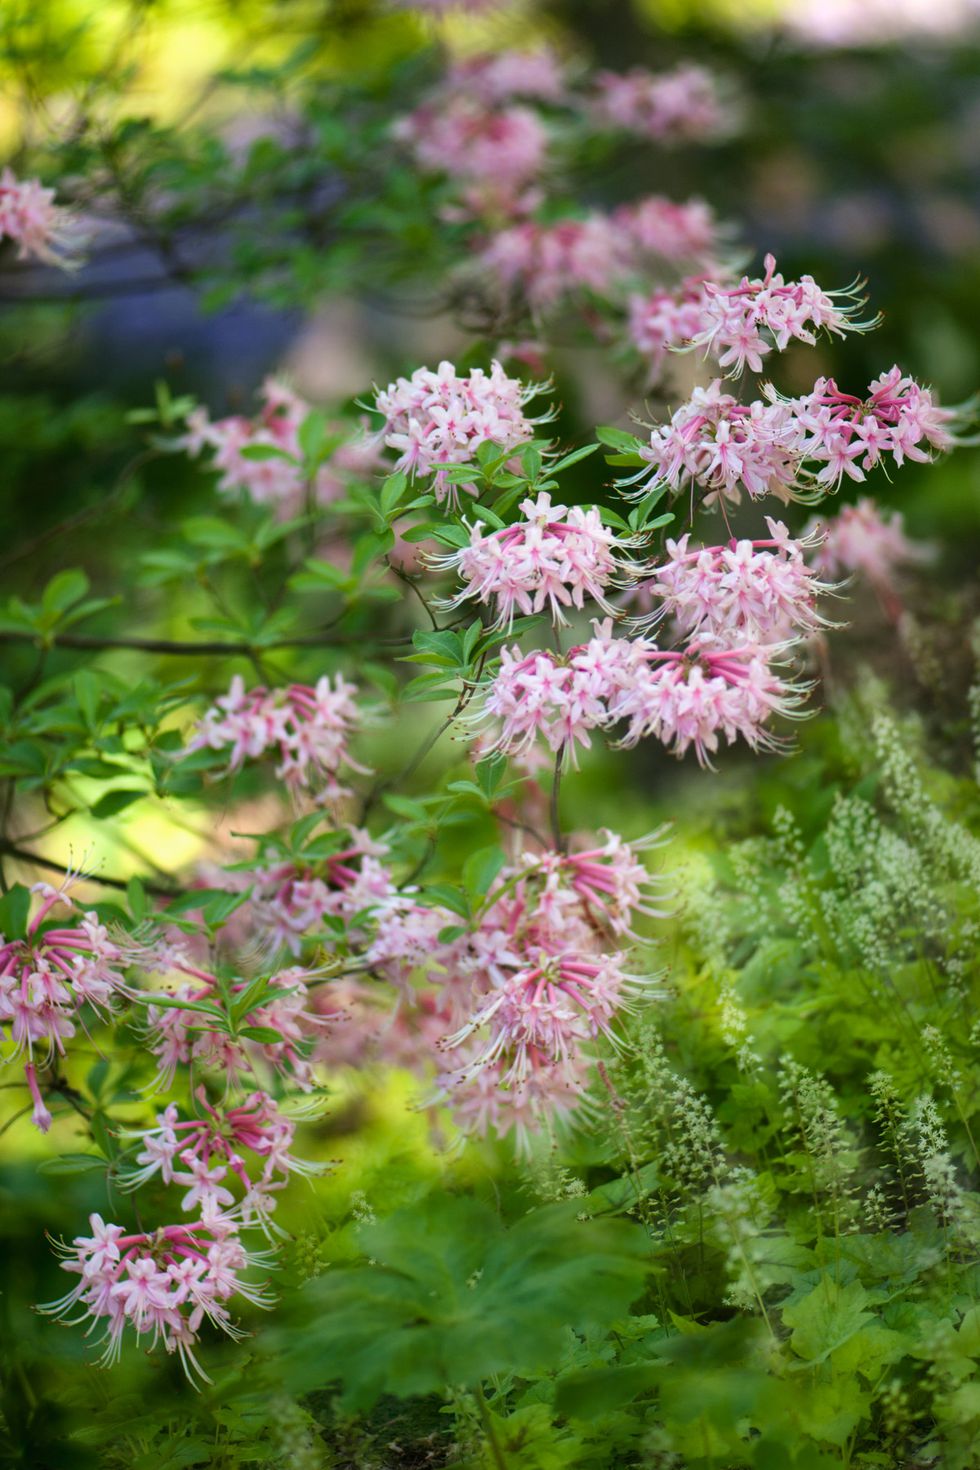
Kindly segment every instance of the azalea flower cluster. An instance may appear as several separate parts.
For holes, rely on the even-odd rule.
[[[439,467],[472,464],[479,446],[490,441],[509,451],[532,439],[539,419],[529,419],[524,412],[528,402],[540,392],[538,385],[527,385],[507,375],[495,359],[488,374],[480,368],[461,375],[450,361],[442,361],[436,371],[419,367],[408,380],[402,376],[375,395],[374,407],[384,418],[383,443],[400,453],[395,467],[413,476],[433,476],[433,490],[438,500],[453,503],[459,489],[475,494],[474,487],[449,480]]]
[[[476,260],[482,274],[489,274],[498,294],[525,297],[533,309],[541,313],[569,297],[585,292],[613,300],[627,291],[630,281],[648,277],[651,268],[667,266],[706,270],[722,251],[724,234],[707,204],[697,198],[678,203],[656,194],[606,214],[598,211],[545,224],[534,221],[522,221],[492,234]]]
[[[710,206],[698,197],[675,201],[657,193],[618,207],[612,214],[613,227],[630,242],[631,256],[641,267],[647,265],[647,257],[676,267],[695,262],[704,273],[710,270],[713,279],[723,270],[718,263],[727,235],[727,228],[719,222]]]
[[[266,1071],[282,1076],[303,1091],[310,1091],[315,1081],[309,1055],[324,1020],[315,1013],[307,990],[314,974],[300,966],[282,970],[269,977],[266,996],[241,1011],[241,1007],[254,993],[248,981],[238,979],[229,983],[228,992],[239,1011],[233,1031],[220,1025],[221,1013],[214,1010],[215,997],[221,994],[216,976],[195,967],[180,949],[159,960],[161,969],[169,958],[169,967],[191,977],[166,996],[166,1005],[150,1003],[147,1014],[147,1046],[158,1062],[157,1089],[172,1088],[178,1067],[191,1064],[220,1073],[232,1085]]]
[[[771,662],[773,651],[748,638],[734,646],[717,647],[706,637],[692,641],[683,652],[663,649],[647,638],[613,638],[609,620],[596,628],[592,639],[563,656],[540,650],[525,655],[519,648],[502,649],[500,670],[485,698],[482,714],[500,724],[493,748],[519,755],[541,737],[559,761],[576,759],[576,746],[590,747],[592,732],[626,724],[620,742],[625,748],[652,734],[680,757],[692,747],[700,763],[708,765],[723,736],[730,745],[740,736],[755,750],[779,748],[779,741],[766,726],[773,715],[797,716],[806,688],[780,676]]]
[[[629,297],[627,329],[629,340],[646,364],[648,387],[659,383],[669,362],[671,352],[688,346],[702,329],[706,297],[706,282],[702,276],[686,277],[677,288],[657,288],[648,294],[634,293]]]
[[[497,626],[512,626],[515,614],[533,615],[548,608],[556,625],[567,622],[563,609],[583,609],[587,597],[611,613],[603,591],[613,580],[623,581],[631,568],[616,557],[619,550],[637,544],[636,538],[624,540],[603,524],[599,509],[553,505],[549,493],[541,491],[536,500],[525,500],[519,505],[523,520],[485,536],[479,520],[471,529],[469,545],[454,554],[430,559],[436,566],[457,570],[465,586],[446,605],[452,609],[471,599],[495,606]]]
[[[842,506],[836,515],[827,521],[813,520],[808,533],[815,538],[815,548],[808,557],[817,573],[838,577],[860,574],[866,576],[886,610],[893,614],[901,609],[896,589],[897,575],[902,569],[927,562],[932,554],[931,548],[907,537],[901,512],[885,510],[868,497],[863,497],[856,504]]]
[[[87,1005],[104,1018],[116,996],[128,993],[123,971],[133,961],[134,949],[112,937],[94,913],[78,910],[68,894],[71,877],[58,890],[43,882],[32,889],[42,897],[22,939],[6,939],[0,934],[0,1036],[14,1048],[3,1059],[4,1063],[25,1057],[24,1073],[33,1103],[32,1121],[44,1133],[53,1121],[40,1090],[37,1072],[66,1054],[66,1044],[84,1024],[83,1009]],[[52,908],[61,905],[77,912],[77,922],[62,926],[47,921]]]
[[[784,350],[793,339],[813,346],[818,330],[842,336],[849,331],[869,331],[877,324],[877,318],[856,319],[865,302],[854,287],[827,293],[808,275],[789,283],[777,272],[774,256],[766,255],[763,278],[730,281],[725,265],[710,258],[712,244],[705,225],[702,241],[692,240],[688,254],[695,259],[699,243],[705,264],[701,272],[687,276],[676,286],[661,286],[648,293],[635,293],[629,298],[627,330],[630,342],[647,364],[650,384],[659,382],[671,352],[702,348],[735,378],[746,369],[762,372],[765,358],[775,349]],[[656,229],[655,216],[649,223]]]
[[[448,174],[458,183],[463,210],[469,215],[524,214],[539,202],[540,194],[527,188],[543,171],[549,143],[548,131],[536,111],[525,105],[483,101],[463,93],[423,105],[396,124],[395,137],[410,147],[415,164],[424,172]]]
[[[456,996],[452,1026],[440,1041],[443,1063],[439,1095],[448,1100],[461,1127],[477,1132],[515,1130],[520,1148],[547,1122],[567,1116],[581,1106],[591,1063],[591,1049],[600,1038],[615,1039],[616,1020],[656,994],[654,976],[633,972],[621,943],[633,934],[638,914],[664,915],[665,881],[647,871],[639,853],[662,844],[662,832],[634,845],[606,832],[604,842],[577,853],[526,853],[515,866],[503,870],[490,894],[480,929],[470,938],[463,968],[472,977],[469,991]]]
[[[568,296],[585,290],[604,295],[624,274],[628,263],[623,241],[609,216],[595,211],[581,217],[560,220],[550,225],[530,221],[522,222],[496,232],[481,251],[476,264],[482,276],[488,274],[499,295],[524,297],[535,310],[547,309]]]
[[[736,377],[747,367],[755,373],[763,370],[763,358],[775,348],[785,350],[792,338],[813,346],[818,330],[842,336],[848,331],[871,331],[878,323],[878,318],[857,321],[857,316],[866,303],[854,286],[835,292],[825,292],[809,274],[787,283],[777,270],[774,256],[765,256],[763,278],[752,279],[744,275],[737,285],[725,286],[707,280],[703,287],[701,328],[690,338],[693,347],[703,347]]]
[[[832,585],[819,579],[816,569],[805,560],[805,551],[819,564],[824,538],[817,530],[797,541],[791,538],[785,525],[766,516],[769,539],[730,541],[726,546],[690,546],[690,534],[665,542],[665,557],[640,589],[645,600],[655,600],[654,610],[641,622],[648,627],[669,617],[679,637],[725,642],[734,638],[761,644],[780,643],[803,632],[814,632],[830,625],[817,606],[818,598],[835,590]]]
[[[80,264],[79,252],[84,242],[84,235],[69,210],[55,203],[55,190],[45,187],[37,178],[19,179],[8,166],[0,174],[0,242],[8,240],[17,247],[18,258],[26,259],[32,256],[50,265],[71,269]]]
[[[643,68],[634,68],[623,74],[602,71],[595,77],[592,113],[599,124],[654,141],[672,143],[709,142],[726,136],[733,130],[735,119],[732,108],[723,101],[717,79],[708,69],[696,65],[683,65],[658,75]]]
[[[373,437],[343,433],[323,464],[318,467],[311,485],[304,469],[300,430],[312,411],[311,406],[282,381],[269,376],[259,391],[262,407],[253,418],[235,415],[212,421],[205,406],[194,407],[187,415],[185,432],[177,446],[194,456],[209,452],[209,468],[219,472],[218,491],[228,495],[243,493],[256,503],[273,506],[283,517],[299,513],[311,493],[318,504],[327,504],[340,498],[351,481],[371,475],[379,466],[379,447]]]
[[[118,1361],[127,1327],[150,1349],[160,1343],[168,1353],[177,1353],[188,1375],[208,1380],[193,1351],[205,1320],[235,1339],[245,1336],[232,1319],[228,1304],[237,1296],[261,1308],[271,1304],[261,1287],[248,1282],[242,1273],[261,1263],[259,1257],[249,1254],[238,1239],[237,1224],[215,1209],[209,1209],[193,1224],[170,1224],[151,1232],[127,1233],[121,1225],[106,1223],[98,1213],[90,1216],[91,1237],[80,1236],[60,1248],[63,1269],[79,1277],[77,1285],[59,1300],[41,1307],[43,1312],[73,1324],[91,1317],[91,1328],[103,1323],[101,1366],[109,1366]]]
[[[360,712],[354,700],[358,689],[337,674],[332,681],[325,675],[313,687],[296,683],[271,691],[261,685],[246,691],[242,677],[234,676],[228,693],[207,710],[190,738],[185,753],[205,749],[230,752],[226,773],[238,771],[247,759],[255,761],[274,751],[280,760],[275,772],[292,791],[320,789],[329,797],[343,793],[336,776],[343,766],[362,771],[348,751],[348,738],[360,722]]]
[[[291,1152],[296,1126],[266,1091],[253,1091],[236,1104],[226,1103],[220,1111],[209,1102],[203,1087],[195,1093],[203,1117],[181,1120],[177,1105],[171,1102],[156,1118],[154,1127],[129,1132],[138,1142],[134,1166],[120,1177],[124,1187],[132,1191],[158,1176],[164,1184],[175,1184],[185,1189],[181,1204],[182,1211],[205,1210],[230,1211],[246,1225],[255,1220],[265,1224],[276,1203],[274,1193],[285,1187],[291,1174],[321,1173],[323,1167],[297,1159]],[[237,1180],[244,1192],[239,1205],[227,1183]]]
[[[529,188],[550,169],[549,152],[573,113],[576,122],[596,131],[620,131],[663,143],[711,141],[732,131],[734,114],[722,101],[716,79],[703,67],[683,66],[658,75],[638,68],[624,75],[602,71],[579,88],[554,52],[542,47],[534,51],[503,51],[457,61],[417,108],[397,121],[393,130],[423,172],[447,175],[457,186],[463,217],[489,218],[526,215],[542,201],[541,189]],[[528,103],[546,107],[555,117],[547,117]]]
[[[487,106],[519,98],[554,104],[560,103],[566,95],[567,87],[564,63],[551,47],[542,45],[532,49],[508,49],[479,54],[454,61],[449,67],[444,84],[437,90],[447,96],[466,94]]]
[[[702,502],[707,507],[722,498],[738,505],[744,492],[753,500],[772,494],[785,503],[798,497],[803,488],[804,432],[790,405],[781,401],[744,403],[724,391],[722,381],[717,379],[705,388],[696,388],[689,399],[674,412],[668,424],[651,430],[648,443],[638,451],[653,469],[651,474],[640,479],[644,490],[664,482],[675,495],[696,484],[706,492]]]
[[[305,937],[328,917],[344,920],[350,933],[356,932],[355,921],[368,911],[392,898],[396,889],[389,870],[381,860],[388,852],[386,844],[372,839],[365,830],[351,828],[350,844],[311,865],[290,859],[253,870],[244,876],[251,893],[248,909],[250,921],[265,943],[275,948],[285,947],[295,956],[300,955]]]
[[[935,451],[947,451],[956,443],[952,431],[958,417],[956,410],[940,408],[930,391],[908,376],[896,365],[869,384],[868,396],[862,400],[841,391],[833,379],[820,377],[809,394],[787,400],[806,435],[803,446],[805,458],[823,465],[816,475],[817,482],[830,488],[839,484],[843,476],[859,482],[889,454],[897,467],[909,460],[927,464]]]
[[[706,491],[702,503],[707,507],[722,498],[738,505],[744,491],[752,500],[771,494],[785,502],[836,489],[844,475],[859,481],[888,454],[898,466],[908,459],[928,461],[932,450],[947,450],[954,442],[951,429],[957,415],[936,405],[931,393],[894,368],[871,384],[866,400],[842,393],[832,379],[819,378],[810,394],[785,399],[769,388],[766,400],[744,404],[725,391],[721,379],[697,390],[675,411],[667,425],[654,428],[640,454],[654,469],[643,481],[644,488],[665,483],[674,494],[696,486]]]
[[[632,844],[613,834],[579,852],[527,851],[501,870],[474,925],[463,929],[449,910],[422,906],[408,891],[391,900],[378,917],[377,938],[366,954],[371,967],[393,983],[402,998],[380,1044],[386,1060],[419,1068],[420,1062],[436,1063],[440,1075],[433,1101],[447,1102],[463,1131],[516,1133],[519,1146],[526,1147],[532,1133],[581,1106],[595,1041],[613,1034],[616,1020],[652,991],[650,976],[632,974],[621,946],[634,938],[638,916],[662,917],[667,896],[664,878],[647,870],[641,853],[664,844],[663,832]],[[421,991],[410,981],[421,970],[427,983]],[[323,1004],[331,1004],[332,983]]]
[[[533,1132],[580,1106],[591,1062],[588,1051],[648,989],[649,981],[632,973],[622,947],[636,943],[639,918],[662,918],[669,894],[663,877],[648,870],[642,854],[665,843],[663,830],[633,844],[610,832],[568,853],[546,849],[521,852],[500,870],[475,921],[467,926],[448,908],[425,902],[411,885],[399,887],[380,859],[384,851],[354,830],[351,845],[307,866],[301,858],[259,874],[258,893],[281,879],[278,900],[288,912],[291,947],[354,945],[353,972],[325,976],[314,992],[302,984],[303,971],[286,972],[310,1009],[311,1065],[360,1066],[371,1060],[440,1076],[433,1101],[448,1102],[461,1129],[516,1131],[523,1147]],[[261,1153],[252,1138],[254,1098],[245,1102],[245,1139],[235,1109],[185,1124],[170,1109],[138,1137],[145,1143],[132,1184],[157,1175],[188,1187],[187,1205],[230,1206],[228,1171],[243,1145]],[[154,1047],[170,1067],[193,1060],[213,1064],[236,1078],[244,1068],[244,1048],[209,1030],[199,1011],[169,1010],[153,1015]],[[264,896],[251,905],[252,932],[261,938],[271,907]],[[267,1007],[247,1015],[243,1024],[281,1027],[281,1020]],[[196,971],[206,984],[186,991],[186,998],[199,1003],[215,991],[209,976]],[[323,915],[344,913],[349,925],[339,934],[324,925]],[[292,900],[298,887],[321,896],[301,911]],[[196,1162],[183,1158],[189,1137],[203,1140]],[[248,1041],[248,1053],[263,1053],[264,1046]],[[252,1196],[247,1192],[236,1212],[248,1209]],[[162,1025],[176,1046],[158,1035]]]

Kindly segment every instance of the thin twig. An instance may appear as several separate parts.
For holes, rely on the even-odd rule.
[[[567,840],[562,834],[560,818],[560,794],[564,748],[563,744],[557,752],[550,801],[550,817],[553,842],[556,850],[563,855],[567,850]]]

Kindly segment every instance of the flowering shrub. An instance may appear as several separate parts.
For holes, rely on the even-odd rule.
[[[574,164],[626,137],[675,146],[730,136],[739,110],[704,68],[591,74],[540,48],[452,59],[410,98],[341,93],[362,131],[340,165],[330,287],[346,292],[394,217],[399,226],[376,285],[397,287],[427,238],[412,227],[419,208],[440,242],[416,278],[438,278],[478,339],[432,369],[411,356],[351,405],[316,405],[279,375],[265,379],[255,412],[224,416],[161,385],[124,485],[148,466],[192,484],[192,512],[136,521],[124,596],[90,597],[88,573],[62,564],[36,599],[10,597],[0,627],[11,657],[3,704],[0,999],[5,1084],[28,1098],[9,1123],[49,1135],[53,1169],[100,1181],[98,1199],[65,1199],[55,1251],[76,1283],[38,1310],[92,1336],[105,1367],[128,1372],[127,1345],[178,1360],[240,1462],[290,1463],[270,1437],[282,1393],[309,1442],[302,1397],[335,1385],[340,1413],[452,1390],[453,1456],[475,1463],[733,1466],[857,1464],[932,1463],[940,1419],[950,1465],[968,1467],[976,1404],[964,1389],[980,1350],[969,1290],[977,1202],[956,1171],[972,1152],[975,1090],[942,1026],[967,1024],[978,841],[924,786],[879,697],[838,707],[836,730],[872,729],[814,762],[847,792],[800,824],[780,810],[708,869],[672,824],[611,823],[601,799],[581,799],[588,771],[679,758],[705,812],[720,805],[705,767],[744,772],[744,753],[788,752],[794,723],[835,692],[828,670],[851,584],[865,578],[912,648],[900,577],[927,555],[870,497],[831,512],[842,487],[952,450],[965,418],[896,365],[854,396],[821,370],[838,339],[876,327],[859,292],[784,278],[771,254],[753,277],[707,203],[649,194],[605,207],[574,193]],[[304,1236],[301,1180],[332,1188],[323,1135],[344,1089],[381,1092],[394,1069],[411,1075],[417,1119],[397,1122],[442,1151],[425,1180],[390,1164],[390,1198],[348,1199],[321,1261],[322,1219]],[[182,256],[175,223],[204,180],[163,130],[144,141],[168,189],[128,176],[124,137],[103,157],[84,119],[72,147],[89,154],[88,192],[137,229],[181,286],[203,284],[210,268]],[[0,183],[0,233],[18,256],[74,265],[70,222],[46,185],[6,173]],[[554,377],[563,330],[607,360],[622,422],[569,435]],[[288,219],[247,285],[292,303],[323,283]],[[192,826],[197,856],[178,863],[131,840],[130,815]],[[499,1217],[469,1197],[468,1169],[505,1158],[511,1171]],[[93,823],[84,856],[48,844],[80,817]],[[875,1023],[864,1040],[838,1024],[859,993]],[[171,1464],[217,1463],[178,1428]],[[631,381],[672,393],[630,416]],[[239,1422],[262,1417],[260,1453]]]

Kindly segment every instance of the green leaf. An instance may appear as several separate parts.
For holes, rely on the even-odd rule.
[[[227,1018],[219,1006],[209,1002],[187,1000],[163,993],[139,993],[135,994],[136,1001],[144,1005],[167,1009],[182,1009],[207,1015],[213,1020],[224,1024]]]
[[[614,426],[604,426],[596,427],[596,435],[599,442],[621,453],[635,454],[641,443],[636,436]]]
[[[380,506],[382,513],[386,518],[390,516],[404,496],[409,484],[408,479],[404,472],[399,471],[387,477],[382,487],[380,497]]]
[[[51,613],[60,613],[85,596],[89,588],[89,580],[85,572],[79,569],[66,569],[56,574],[48,583],[42,595],[42,606],[45,611]]]
[[[267,1044],[276,1044],[283,1041],[282,1034],[270,1027],[247,1025],[239,1028],[237,1035],[257,1042]]]
[[[298,441],[301,452],[308,464],[315,467],[323,456],[328,435],[328,423],[322,411],[313,411],[305,417],[298,431]]]
[[[424,522],[406,529],[400,533],[402,540],[411,543],[418,542],[435,538],[444,529],[441,523],[431,522]]]
[[[226,922],[229,917],[249,899],[249,892],[217,893],[203,905],[202,914],[205,923],[212,927],[219,927]]]
[[[655,1190],[660,1182],[659,1164],[653,1160],[618,1178],[597,1186],[588,1196],[589,1207],[596,1211],[623,1211],[633,1208]]]
[[[129,788],[110,791],[103,794],[90,809],[92,816],[99,820],[111,818],[121,812],[136,801],[146,796],[147,792],[140,789]]]
[[[464,862],[462,870],[463,882],[469,891],[482,897],[487,894],[493,881],[506,862],[506,856],[498,844],[494,844],[471,853]]]
[[[500,752],[496,752],[477,762],[474,768],[476,780],[487,801],[491,801],[506,770],[507,762],[506,757]]]
[[[386,793],[383,798],[384,805],[396,814],[413,821],[426,821],[428,816],[427,809],[421,802],[397,793]]]
[[[394,533],[388,527],[384,531],[364,533],[354,542],[354,554],[352,562],[352,569],[356,577],[361,577],[371,562],[386,554],[394,546]]]
[[[592,1420],[619,1408],[654,1387],[663,1368],[661,1364],[637,1363],[573,1372],[557,1380],[555,1392],[555,1411],[561,1416],[581,1420]]]
[[[793,1329],[791,1344],[794,1351],[808,1363],[820,1363],[865,1326],[875,1320],[874,1314],[865,1310],[869,1297],[864,1287],[856,1280],[842,1286],[826,1273],[815,1288],[800,1300],[784,1308],[782,1314],[785,1325]]]
[[[138,923],[145,918],[149,910],[149,905],[145,889],[142,882],[138,876],[134,875],[127,883],[127,900],[132,917]]]
[[[470,908],[467,895],[457,887],[447,883],[438,882],[425,885],[423,897],[428,903],[440,905],[468,920],[470,915]]]
[[[36,1166],[39,1173],[51,1175],[70,1175],[105,1169],[108,1161],[103,1155],[82,1153],[68,1153],[55,1158],[44,1160]]]
[[[521,452],[520,457],[521,468],[529,481],[535,481],[540,474],[542,466],[542,455],[540,449],[530,444]]]
[[[6,940],[22,939],[26,937],[31,904],[31,892],[24,884],[13,884],[0,900],[0,932]]]
[[[290,829],[289,838],[291,846],[295,849],[301,849],[320,823],[324,822],[324,817],[322,811],[316,810],[298,819]]]
[[[447,1382],[473,1387],[498,1372],[536,1378],[557,1367],[568,1347],[568,1334],[612,1325],[642,1291],[650,1245],[641,1228],[621,1221],[579,1220],[575,1201],[534,1210],[507,1230],[491,1208],[475,1200],[439,1193],[359,1232],[368,1263],[333,1269],[305,1286],[295,1318],[270,1332],[266,1343],[276,1353],[292,1392],[303,1392],[335,1380],[343,1384],[342,1407],[363,1410],[384,1394],[404,1396],[442,1392]]]
[[[598,451],[600,444],[589,444],[567,454],[557,461],[549,466],[549,473],[553,475],[560,473],[574,464]]]
[[[436,526],[431,533],[434,539],[458,549],[464,548],[470,545],[471,537],[464,527],[451,524]]]
[[[79,708],[88,727],[92,728],[97,724],[98,710],[102,687],[99,678],[90,670],[85,669],[79,671],[74,678],[73,684],[75,695]]]
[[[321,592],[327,590],[337,591],[351,589],[356,586],[356,580],[352,578],[349,571],[318,560],[307,560],[304,564],[304,569],[295,573],[290,577],[289,584],[294,590],[301,591]]]
[[[272,445],[255,444],[242,447],[239,451],[241,457],[249,461],[259,462],[277,459],[286,461],[294,465],[298,463],[297,458],[280,447]]]
[[[231,522],[217,517],[192,517],[184,520],[181,524],[182,534],[190,543],[214,549],[240,550],[247,545],[247,540],[238,527]]]
[[[227,896],[226,890],[220,889],[202,889],[191,890],[170,901],[167,906],[166,914],[174,916],[203,909],[207,903],[213,899]]]

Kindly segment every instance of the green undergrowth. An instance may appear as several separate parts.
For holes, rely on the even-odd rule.
[[[74,1421],[79,1394],[96,1403],[72,1431],[34,1463],[164,1470],[179,1466],[370,1467],[445,1465],[538,1470],[567,1466],[822,1470],[832,1466],[966,1469],[980,1463],[980,1304],[976,988],[980,898],[980,799],[963,750],[892,710],[869,676],[852,696],[809,728],[798,756],[764,766],[711,807],[677,813],[674,914],[664,936],[664,995],[635,1016],[620,1048],[605,1058],[584,1126],[521,1161],[487,1145],[449,1158],[424,1141],[421,1120],[399,1135],[405,1090],[377,1083],[339,1143],[343,1164],[292,1216],[276,1316],[251,1321],[254,1337],[204,1356],[211,1378],[191,1406],[171,1365],[153,1359],[104,1374],[80,1370],[83,1351],[72,1334],[58,1335],[65,1356],[45,1363],[64,1422]],[[40,1329],[28,1329],[27,1360]]]

